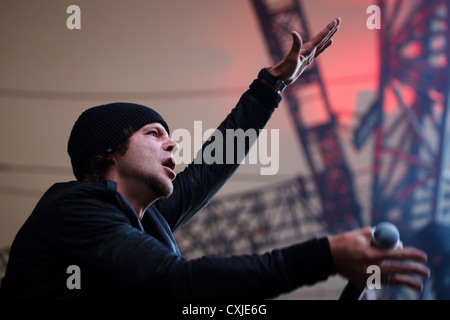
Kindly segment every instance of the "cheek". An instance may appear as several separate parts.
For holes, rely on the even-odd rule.
[[[161,145],[155,142],[150,140],[147,136],[138,136],[130,138],[127,151],[122,157],[119,161],[125,162],[127,165],[138,166],[152,166],[157,164],[160,162],[159,157]]]
[[[123,161],[125,165],[132,166],[136,168],[142,167],[142,168],[151,166],[155,166],[158,162],[157,151],[150,147],[145,145],[134,145],[130,146],[127,152],[123,157]]]

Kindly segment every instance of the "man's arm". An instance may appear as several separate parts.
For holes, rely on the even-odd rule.
[[[251,144],[246,142],[245,146],[241,146],[227,136],[226,130],[242,129],[245,133],[248,129],[253,129],[258,136],[261,128],[263,129],[273,113],[281,98],[278,94],[259,80],[255,80],[248,91],[242,96],[236,106],[216,130],[215,136],[221,136],[219,140],[206,141],[195,160],[179,174],[173,182],[174,186],[173,192],[170,197],[157,201],[154,205],[165,217],[173,231],[185,223],[196,213],[206,206],[213,197],[233,174],[238,168],[242,159],[237,159],[236,154],[248,155]],[[204,157],[211,153],[210,149],[222,154],[222,163],[207,163]],[[226,159],[229,152],[232,147],[234,154],[234,160]]]
[[[191,163],[174,181],[174,192],[169,198],[161,200],[154,204],[164,215],[173,231],[182,225],[205,206],[239,167],[240,159],[236,159],[232,164],[221,164]],[[217,129],[222,137],[223,161],[226,159],[227,146],[234,144],[230,141],[226,141],[226,129],[241,129],[245,131],[254,128],[257,134],[264,128],[281,99],[281,98],[265,80],[255,80],[248,91],[242,96],[237,105]],[[340,19],[336,18],[330,23],[318,34],[304,45],[300,36],[296,31],[292,32],[293,42],[291,49],[284,59],[268,70],[270,73],[287,84],[292,84],[312,62],[318,56],[331,45],[333,36],[339,28]],[[208,140],[200,151],[201,155],[209,147],[212,142]],[[243,154],[247,155],[251,145],[246,144]],[[236,145],[233,152],[237,153]]]
[[[101,201],[101,193],[86,193],[81,188],[78,192],[66,197],[61,203],[53,233],[56,241],[52,241],[58,248],[57,256],[58,260],[79,266],[82,276],[82,288],[78,293],[90,298],[100,298],[179,299],[202,299],[233,298],[261,299],[274,297],[284,292],[288,292],[300,286],[318,282],[335,273],[327,238],[313,239],[303,243],[261,254],[244,255],[228,257],[205,257],[189,260],[179,255],[168,246],[153,236],[145,233],[130,224],[130,219],[116,205],[111,195],[106,194],[108,201]],[[65,277],[62,282],[52,279],[52,283],[61,287],[64,292],[70,292],[65,287]]]

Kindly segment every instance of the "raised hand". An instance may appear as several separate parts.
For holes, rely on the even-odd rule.
[[[313,61],[317,57],[332,44],[333,40],[332,38],[339,28],[341,22],[341,18],[336,18],[331,22],[319,33],[310,40],[304,44],[302,38],[296,31],[292,31],[293,44],[289,52],[284,59],[268,70],[269,72],[277,78],[283,80],[288,85],[293,83]]]

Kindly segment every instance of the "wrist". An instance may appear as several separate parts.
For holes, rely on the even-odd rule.
[[[276,76],[274,75],[277,73],[273,73],[273,69],[269,68],[264,68],[262,69],[261,69],[258,75],[258,79],[259,79],[264,83],[269,86],[275,91],[279,93],[283,92],[286,89],[287,85],[284,81]]]
[[[282,74],[277,66],[272,66],[274,67],[267,68],[267,71],[271,74],[278,79],[282,79],[284,80],[282,76]]]

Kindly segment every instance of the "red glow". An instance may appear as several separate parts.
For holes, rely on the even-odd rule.
[[[419,57],[423,52],[423,46],[421,42],[417,41],[412,41],[414,42],[409,43],[403,50],[402,54],[406,56],[411,59],[414,59]]]

